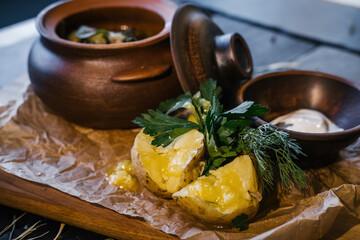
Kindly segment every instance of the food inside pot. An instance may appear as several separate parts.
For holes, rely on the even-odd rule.
[[[165,25],[165,22],[163,18],[155,12],[140,8],[120,7],[115,7],[111,8],[98,8],[79,12],[69,16],[59,22],[56,27],[56,32],[59,37],[68,40],[81,43],[102,44],[124,43],[128,42],[137,41],[151,37],[161,32]]]
[[[67,37],[68,40],[75,42],[87,43],[98,44],[102,44],[121,43],[137,41],[146,38],[146,34],[141,31],[136,31],[136,29],[123,25],[120,31],[110,31],[106,29],[99,29],[91,27],[86,25],[81,25],[77,30],[73,30]]]

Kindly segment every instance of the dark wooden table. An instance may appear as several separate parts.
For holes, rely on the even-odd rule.
[[[175,3],[193,2],[208,10],[213,19],[224,32],[238,32],[244,37],[248,44],[254,60],[254,75],[287,69],[297,69],[319,71],[341,76],[360,86],[360,8],[338,4],[333,2],[318,0],[300,0],[296,1],[278,0],[271,1],[263,0],[221,0],[203,0],[183,1],[179,0]],[[27,57],[32,43],[38,36],[34,26],[34,18],[21,23],[0,29],[0,88],[1,88],[27,73]],[[50,232],[40,239],[53,239],[59,229],[60,223],[33,215],[28,213],[15,229],[14,234],[21,232],[30,225],[39,220],[48,224],[43,230]],[[106,239],[106,237],[71,226],[66,226],[62,234],[62,239]],[[0,230],[12,221],[14,215],[19,216],[21,211],[4,206],[0,206]],[[9,235],[5,234],[0,239],[8,239]]]

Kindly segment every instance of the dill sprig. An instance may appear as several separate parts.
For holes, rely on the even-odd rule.
[[[289,137],[288,133],[276,129],[269,124],[265,124],[256,128],[246,128],[239,132],[238,139],[239,142],[237,151],[245,153],[243,154],[253,153],[258,163],[258,169],[260,174],[260,178],[264,187],[272,186],[274,179],[274,166],[277,166],[282,184],[286,187],[290,186],[292,182],[302,188],[306,186],[307,182],[305,173],[292,161],[299,158],[297,157],[303,154],[300,147],[295,140]]]

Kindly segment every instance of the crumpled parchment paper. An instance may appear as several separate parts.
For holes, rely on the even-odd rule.
[[[106,170],[121,160],[130,159],[130,149],[138,130],[96,130],[75,125],[51,113],[33,92],[27,76],[23,76],[10,85],[0,90],[0,169],[22,178],[47,185],[86,201],[98,204],[126,215],[141,217],[154,227],[165,232],[189,239],[318,239],[322,237],[326,239],[360,239],[360,140],[342,152],[339,161],[321,169],[311,170],[307,172],[312,185],[305,194],[294,188],[287,192],[277,189],[267,194],[257,216],[251,222],[248,230],[241,232],[235,229],[219,229],[204,224],[187,214],[171,200],[160,199],[143,188],[136,192],[128,192],[109,185],[105,178]]]

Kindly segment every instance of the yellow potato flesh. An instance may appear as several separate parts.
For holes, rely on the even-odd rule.
[[[187,120],[191,122],[197,123],[197,122],[194,115],[192,114],[190,114]]]
[[[261,198],[261,190],[259,187],[256,172],[250,157],[246,155],[236,158],[228,164],[214,171],[210,171],[210,176],[203,176],[199,178],[179,191],[173,194],[173,198],[177,200],[179,204],[186,208],[189,212],[203,220],[220,224],[224,223],[226,224],[231,222],[231,220],[242,213],[248,214],[250,218],[254,216],[258,209]]]
[[[182,175],[185,169],[199,152],[199,149],[203,147],[204,143],[204,138],[203,134],[196,130],[192,130],[175,139],[171,144],[166,147],[158,147],[151,145],[152,137],[148,135],[141,133],[137,136],[136,143],[136,150],[140,155],[143,166],[151,178],[159,187],[172,193],[178,191]],[[194,174],[200,175],[200,169],[194,169]]]
[[[106,173],[107,178],[106,176],[107,181],[111,184],[119,187],[119,188],[131,191],[136,191],[138,187],[138,184],[132,164],[130,160],[124,160],[109,169]]]

